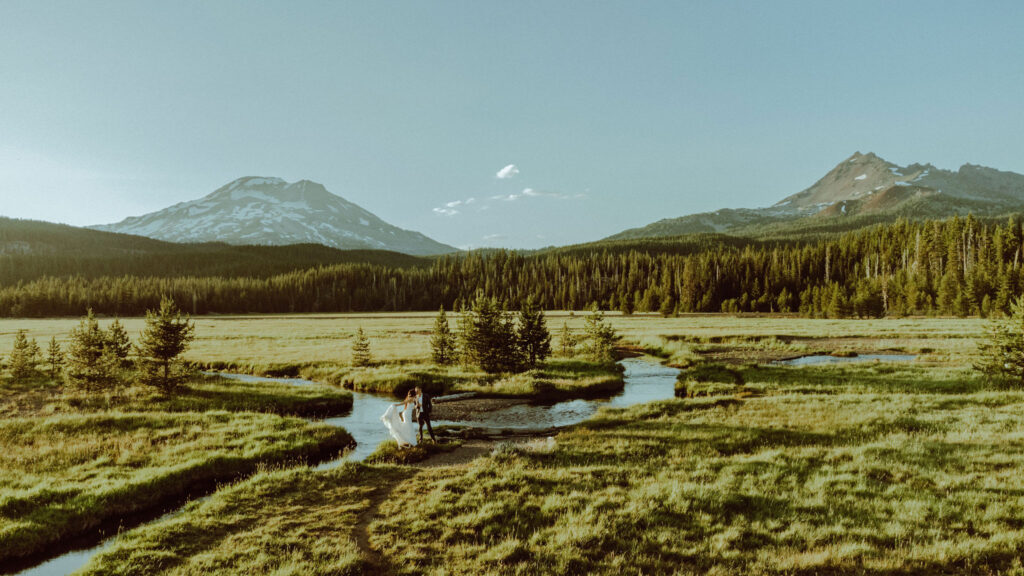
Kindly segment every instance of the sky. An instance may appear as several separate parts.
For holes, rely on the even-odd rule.
[[[192,2],[0,0],[0,215],[83,225],[113,222],[204,196],[231,180],[250,175],[312,180],[394,224],[458,247],[532,248],[591,241],[656,220],[723,208],[767,206],[808,186],[852,153],[871,151],[899,165],[925,161],[950,170],[968,162],[1024,174],[1024,2],[557,1]]]

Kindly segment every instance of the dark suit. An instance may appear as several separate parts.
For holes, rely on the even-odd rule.
[[[421,394],[418,400],[419,406],[419,440],[422,441],[423,437],[423,427],[426,426],[432,440],[436,442],[436,438],[431,424],[432,404],[432,399],[430,395],[424,391]]]

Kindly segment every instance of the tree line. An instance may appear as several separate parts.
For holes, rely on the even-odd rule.
[[[437,258],[424,267],[394,267],[366,262],[318,266],[267,277],[191,277],[113,276],[97,278],[50,276],[0,289],[0,316],[19,317],[80,315],[89,308],[106,315],[137,315],[158,305],[165,294],[181,309],[194,315],[213,313],[289,313],[460,309],[480,292],[512,310],[531,299],[543,309],[597,309],[672,314],[696,312],[788,312],[807,316],[866,317],[932,314],[965,316],[1007,313],[1014,298],[1024,292],[1024,241],[1019,217],[994,222],[969,216],[922,222],[904,220],[802,241],[717,239],[597,244],[529,254],[505,251],[461,254]]]

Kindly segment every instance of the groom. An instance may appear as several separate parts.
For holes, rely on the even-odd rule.
[[[431,423],[432,403],[431,396],[423,391],[422,387],[418,386],[415,389],[417,396],[417,402],[419,405],[419,442],[423,442],[423,430],[424,424],[426,425],[432,441],[437,442],[436,438],[433,431]]]

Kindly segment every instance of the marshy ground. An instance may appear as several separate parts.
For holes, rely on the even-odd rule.
[[[171,518],[125,532],[83,570],[95,574],[303,573],[486,574],[923,574],[946,573],[1024,574],[1024,391],[986,380],[970,369],[985,321],[956,319],[824,320],[711,316],[671,318],[612,317],[627,343],[681,367],[680,388],[697,394],[623,409],[607,409],[569,429],[538,434],[448,437],[445,444],[402,453],[385,444],[364,463],[348,463],[329,471],[279,464],[223,488]],[[208,407],[196,400],[134,418],[155,430],[142,434],[123,427],[111,437],[83,434],[80,442],[107,450],[78,448],[75,440],[51,446],[32,430],[68,419],[112,418],[106,408],[48,403],[38,391],[8,391],[5,404],[37,394],[17,410],[18,425],[4,436],[6,452],[19,441],[39,473],[72,487],[87,466],[95,476],[128,474],[133,454],[157,468],[181,454],[216,454],[196,439],[211,418],[235,441],[246,446],[317,437],[315,425],[276,414]],[[347,334],[361,324],[392,368],[425,365],[430,315],[203,319],[211,329],[192,353],[193,361],[262,365],[241,342],[263,342],[280,352],[280,364],[307,370],[343,370]],[[880,353],[915,354],[912,363],[875,362],[799,367],[770,364],[770,360],[820,353]],[[7,535],[19,525],[11,516],[18,502],[45,501],[13,487],[33,470],[23,463],[17,476],[0,480]],[[549,325],[578,327],[580,316],[549,315]],[[3,321],[0,330],[7,335],[18,321]],[[164,438],[150,446],[139,438]]]

